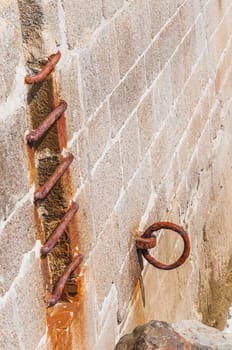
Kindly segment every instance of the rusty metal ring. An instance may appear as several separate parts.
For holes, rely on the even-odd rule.
[[[185,262],[188,257],[190,253],[190,241],[188,235],[183,228],[173,223],[169,222],[157,222],[159,223],[155,223],[148,228],[141,237],[144,238],[149,238],[154,237],[152,233],[161,229],[168,229],[176,232],[183,238],[184,244],[184,249],[182,254],[178,259],[177,261],[169,265],[164,264],[158,261],[152,257],[149,253],[147,249],[141,249],[141,251],[144,257],[149,263],[158,268],[164,270],[171,270],[176,268],[180,266]]]

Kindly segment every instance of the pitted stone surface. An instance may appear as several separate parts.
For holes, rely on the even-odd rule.
[[[232,349],[232,335],[222,333],[214,328],[208,327],[197,321],[182,321],[173,325],[167,323],[162,321],[152,321],[142,326],[135,328],[133,332],[121,338],[114,350],[190,350],[228,350]]]

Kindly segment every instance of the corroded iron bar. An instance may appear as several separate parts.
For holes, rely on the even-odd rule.
[[[73,218],[77,211],[79,207],[77,203],[74,202],[73,201],[71,206],[64,216],[61,222],[51,235],[45,244],[41,249],[41,254],[42,256],[46,256],[53,248]]]
[[[83,256],[80,252],[74,259],[71,263],[67,268],[64,273],[59,280],[52,295],[51,296],[48,300],[48,307],[54,306],[59,300],[60,299],[64,289],[66,283],[71,273],[80,265],[83,260],[84,257]]]
[[[74,157],[73,156],[71,153],[68,153],[68,154],[59,165],[54,172],[48,179],[45,184],[38,189],[34,194],[34,200],[40,200],[44,199],[56,183],[61,177],[68,168],[72,162]]]
[[[56,54],[51,55],[48,59],[48,63],[44,66],[40,72],[35,75],[27,75],[25,78],[25,83],[30,84],[37,83],[43,81],[53,70],[55,66],[58,62],[61,56],[61,54],[59,50]]]
[[[38,141],[45,133],[60,117],[66,109],[67,108],[67,104],[65,101],[61,101],[59,104],[46,118],[36,130],[32,130],[26,137],[27,142],[30,144],[31,144]]]

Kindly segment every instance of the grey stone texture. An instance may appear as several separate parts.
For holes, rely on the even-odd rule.
[[[20,341],[26,349],[32,349],[36,347],[44,333],[46,332],[45,316],[46,314],[46,305],[44,299],[44,287],[42,273],[40,267],[40,259],[36,256],[34,251],[28,257],[27,266],[23,272],[23,276],[16,281],[15,285],[15,289],[16,297],[15,302],[17,306],[17,314],[19,319],[18,324]],[[28,304],[30,307],[30,311],[28,311]],[[22,324],[28,327],[21,327]]]
[[[118,62],[117,57],[116,36],[114,30],[113,25],[109,23],[98,33],[92,42],[81,51],[80,58],[80,73],[83,81],[82,86],[84,98],[84,105],[87,116],[90,116],[113,89],[119,81]]]
[[[72,139],[74,133],[78,131],[82,127],[83,123],[84,115],[83,107],[81,99],[81,88],[79,66],[79,62],[77,56],[72,56],[64,63],[66,63],[57,73],[57,77],[59,89],[60,98],[66,101],[68,105],[68,107],[65,113],[67,130],[67,134],[68,140]]]
[[[102,230],[107,219],[111,213],[119,197],[120,192],[122,185],[122,178],[120,160],[119,146],[118,142],[112,146],[104,156],[104,158],[98,164],[91,177],[91,189],[93,205],[94,218],[96,234],[98,235]]]
[[[115,20],[115,26],[117,37],[118,57],[119,61],[120,75],[122,78],[136,60],[146,48],[149,44],[151,40],[151,31],[150,14],[148,5],[146,0],[137,0],[130,3],[128,7],[125,7],[124,11]]]
[[[118,10],[123,6],[124,2],[124,0],[116,0],[112,2],[111,0],[103,0],[103,14],[106,19],[107,19],[113,16],[117,10]]]
[[[17,5],[14,1],[8,1],[7,4],[4,0],[0,5],[0,14],[1,26],[0,37],[1,47],[2,53],[0,59],[0,64],[1,68],[0,73],[0,103],[4,102],[7,98],[13,91],[15,84],[16,69],[19,63],[21,56],[22,49],[20,43],[21,39],[20,26],[19,15]]]
[[[120,151],[122,162],[123,175],[123,179],[125,187],[130,179],[134,174],[138,166],[140,159],[140,148],[139,139],[138,126],[138,122],[136,114],[133,114],[132,117],[126,124],[122,131],[120,138]]]
[[[1,349],[20,349],[20,341],[18,331],[18,323],[17,325],[18,318],[15,301],[15,296],[14,294],[4,299],[4,303],[1,303],[0,308],[1,314],[1,318],[0,343]],[[12,323],[12,319],[14,320]]]
[[[98,110],[91,120],[90,119],[87,125],[88,129],[88,138],[89,160],[90,166],[92,169],[94,165],[103,153],[106,147],[106,146],[110,139],[110,128],[111,130],[109,107],[107,103],[104,103],[102,107]]]
[[[5,224],[3,229],[0,234],[1,239],[0,270],[1,279],[0,288],[0,295],[5,294],[10,287],[13,281],[16,277],[18,275],[23,258],[23,254],[27,252],[32,249],[35,240],[34,233],[35,230],[33,221],[34,217],[33,208],[31,200],[27,200],[20,208],[13,213],[11,217]]]
[[[112,135],[115,136],[119,129],[125,122],[129,115],[138,103],[141,96],[144,92],[146,88],[145,70],[144,65],[144,61],[145,60],[141,59],[134,68],[130,71],[125,79],[121,83],[114,91],[110,97],[111,124],[112,126]]]
[[[69,0],[62,0],[65,16],[65,20],[67,28],[67,39],[69,47],[72,48],[84,45],[88,40],[91,35],[96,29],[100,25],[102,18],[102,0],[78,0],[74,2],[70,2]]]
[[[5,220],[12,212],[18,201],[26,194],[29,189],[29,184],[28,165],[26,149],[24,141],[24,134],[26,130],[26,124],[25,109],[21,108],[14,115],[6,117],[7,119],[1,127],[0,154],[0,163],[2,176],[0,186],[1,202],[0,217]]]
[[[160,321],[151,321],[147,324],[138,327],[130,334],[123,336],[115,348],[115,350],[128,350],[132,349],[145,350],[151,350],[155,349],[160,350],[215,350],[221,349],[222,350],[228,350],[231,348],[232,340],[232,336],[224,334],[213,328],[208,327],[197,321],[188,321],[183,321],[173,325]]]

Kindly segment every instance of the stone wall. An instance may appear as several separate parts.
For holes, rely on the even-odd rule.
[[[130,0],[51,0],[47,1],[25,0],[14,1],[8,0],[0,3],[2,52],[1,59],[0,114],[1,122],[1,218],[0,293],[1,323],[0,349],[112,349],[120,335],[130,331],[140,323],[155,319],[171,322],[190,318],[201,319],[209,325],[223,328],[228,306],[232,300],[231,224],[231,160],[232,125],[231,114],[232,3],[228,0]],[[62,55],[54,73],[58,95],[69,104],[65,114],[67,133],[67,149],[74,154],[75,159],[71,167],[73,197],[81,208],[76,216],[78,246],[85,256],[83,268],[83,291],[80,295],[78,320],[71,323],[68,344],[58,337],[59,344],[46,345],[46,309],[39,255],[40,241],[37,234],[38,225],[34,220],[33,196],[35,181],[24,134],[32,127],[24,77],[32,68],[31,63],[43,60],[58,49]],[[163,220],[172,221],[185,227],[190,235],[192,250],[190,259],[178,270],[166,272],[145,266],[143,273],[145,295],[137,282],[141,272],[135,248],[135,236],[152,223]],[[173,236],[160,235],[157,254],[162,261],[173,261],[180,252],[182,244]]]

